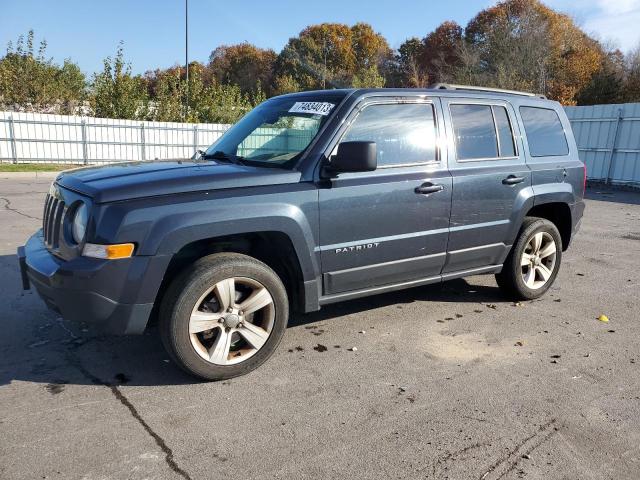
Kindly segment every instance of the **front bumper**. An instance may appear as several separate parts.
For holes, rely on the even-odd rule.
[[[169,259],[164,256],[145,257],[139,256],[118,260],[107,260],[79,257],[68,261],[62,260],[50,253],[44,245],[42,231],[38,231],[27,242],[25,246],[18,249],[18,255],[24,287],[33,285],[48,307],[57,312],[66,320],[83,325],[91,331],[115,334],[138,334],[143,332],[149,319],[162,278]]]

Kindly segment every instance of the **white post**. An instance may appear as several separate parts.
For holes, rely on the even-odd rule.
[[[14,120],[12,114],[9,117],[9,134],[11,149],[11,153],[14,165],[18,163],[17,150],[16,140],[14,130]]]

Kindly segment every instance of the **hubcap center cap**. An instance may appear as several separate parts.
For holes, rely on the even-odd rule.
[[[539,266],[541,263],[541,261],[539,257],[537,255],[534,259],[534,264],[535,266]]]
[[[241,321],[241,317],[238,315],[234,313],[229,313],[231,314],[227,314],[224,318],[224,322],[225,326],[231,328],[235,328]]]

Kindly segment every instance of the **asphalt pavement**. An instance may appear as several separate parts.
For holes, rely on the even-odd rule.
[[[203,383],[190,378],[168,360],[154,329],[138,337],[85,337],[48,310],[33,291],[22,292],[15,251],[41,224],[43,201],[53,174],[0,174],[0,478],[5,479],[329,479],[640,479],[640,194],[590,188],[582,229],[564,258],[556,283],[543,299],[518,304],[504,299],[491,276],[482,276],[366,298],[324,308],[316,314],[294,316],[277,353],[264,366],[246,376],[218,383]],[[608,324],[596,319],[605,313]]]

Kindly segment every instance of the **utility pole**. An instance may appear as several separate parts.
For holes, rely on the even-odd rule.
[[[323,34],[323,45],[324,63],[323,74],[322,83],[323,87],[321,88],[326,89],[326,84],[327,64],[327,53],[326,38],[326,34],[327,33]]]
[[[188,0],[185,0],[185,58],[186,80],[186,91],[185,106],[184,110],[185,112],[184,117],[185,122],[188,116],[189,100],[189,69],[188,46]]]

